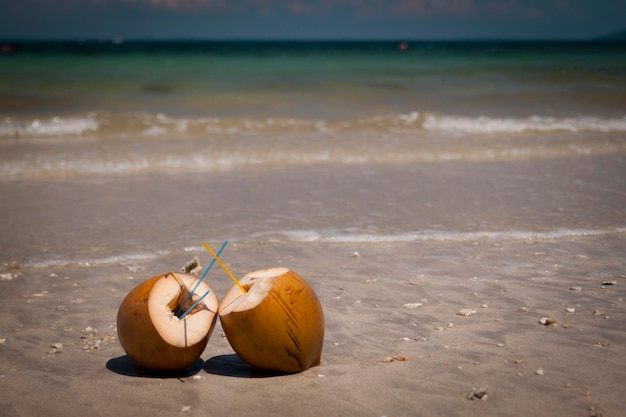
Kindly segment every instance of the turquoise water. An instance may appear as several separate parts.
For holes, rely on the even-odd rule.
[[[163,112],[170,115],[222,117],[271,116],[325,117],[396,112],[452,110],[459,113],[495,112],[510,116],[520,114],[563,115],[580,113],[622,115],[619,108],[626,90],[626,43],[504,43],[498,42],[462,43],[410,43],[404,51],[394,42],[282,42],[184,42],[174,43],[138,42],[118,44],[35,43],[15,45],[13,52],[0,56],[2,113],[16,115],[32,112],[61,116],[70,112],[97,111],[118,111]]]

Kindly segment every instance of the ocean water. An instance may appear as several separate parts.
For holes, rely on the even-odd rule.
[[[369,243],[436,241],[470,242],[482,239],[554,239],[624,233],[626,130],[626,43],[576,42],[270,42],[35,42],[4,44],[0,60],[0,181],[5,219],[1,244],[6,257],[42,262],[143,256],[147,246],[150,256],[173,247],[198,247],[203,238],[268,241]],[[201,211],[156,207],[169,198],[179,201],[188,197]],[[502,202],[484,190],[484,183],[512,202],[495,214],[489,210]],[[580,176],[578,180],[561,177],[552,166]],[[67,213],[80,209],[91,221],[80,221]],[[56,239],[62,235],[75,237],[61,246]],[[535,206],[518,194],[528,191]],[[189,225],[204,222],[212,224],[199,229]],[[283,206],[271,200],[288,199]]]
[[[0,180],[173,171],[208,171],[280,164],[415,162],[533,158],[624,152],[626,125],[626,43],[531,43],[473,42],[410,43],[403,50],[394,42],[131,42],[127,43],[31,43],[10,45],[0,57]]]

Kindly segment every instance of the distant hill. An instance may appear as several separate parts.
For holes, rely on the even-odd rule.
[[[615,41],[626,41],[626,29],[624,29],[619,31],[610,33],[606,35],[599,37],[598,40]]]

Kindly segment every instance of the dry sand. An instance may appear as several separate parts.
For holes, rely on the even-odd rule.
[[[326,335],[321,365],[298,374],[279,376],[258,375],[239,360],[229,346],[218,323],[199,364],[186,375],[147,375],[130,364],[118,342],[115,325],[116,310],[126,293],[146,277],[181,267],[192,255],[181,251],[153,261],[132,261],[100,267],[58,266],[51,268],[3,267],[1,287],[0,416],[175,416],[365,415],[376,416],[529,416],[614,416],[623,415],[626,345],[624,298],[626,294],[622,254],[626,241],[622,235],[552,241],[478,242],[466,246],[457,243],[355,244],[234,244],[224,257],[237,276],[256,265],[286,265],[298,272],[316,289],[326,314]],[[231,284],[223,271],[214,271],[210,283],[221,296]],[[473,389],[487,388],[482,399],[468,399]],[[460,309],[475,309],[476,315],[459,316]],[[551,327],[539,323],[546,316],[557,322]],[[395,356],[406,361],[384,359]]]

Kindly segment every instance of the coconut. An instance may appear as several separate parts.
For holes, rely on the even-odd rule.
[[[182,370],[196,362],[204,350],[217,319],[218,301],[217,297],[208,284],[191,275],[180,273],[166,273],[144,281],[128,293],[119,308],[117,318],[117,329],[120,343],[130,359],[140,367],[150,371],[169,371]],[[182,318],[182,314],[207,292],[207,296]]]
[[[324,317],[321,304],[313,289],[296,273],[283,266],[249,272],[239,282],[246,291],[245,294],[238,285],[233,285],[224,297],[219,306],[219,315],[225,335],[235,352],[252,367],[264,370],[287,373],[295,373],[320,364],[324,333]]]

